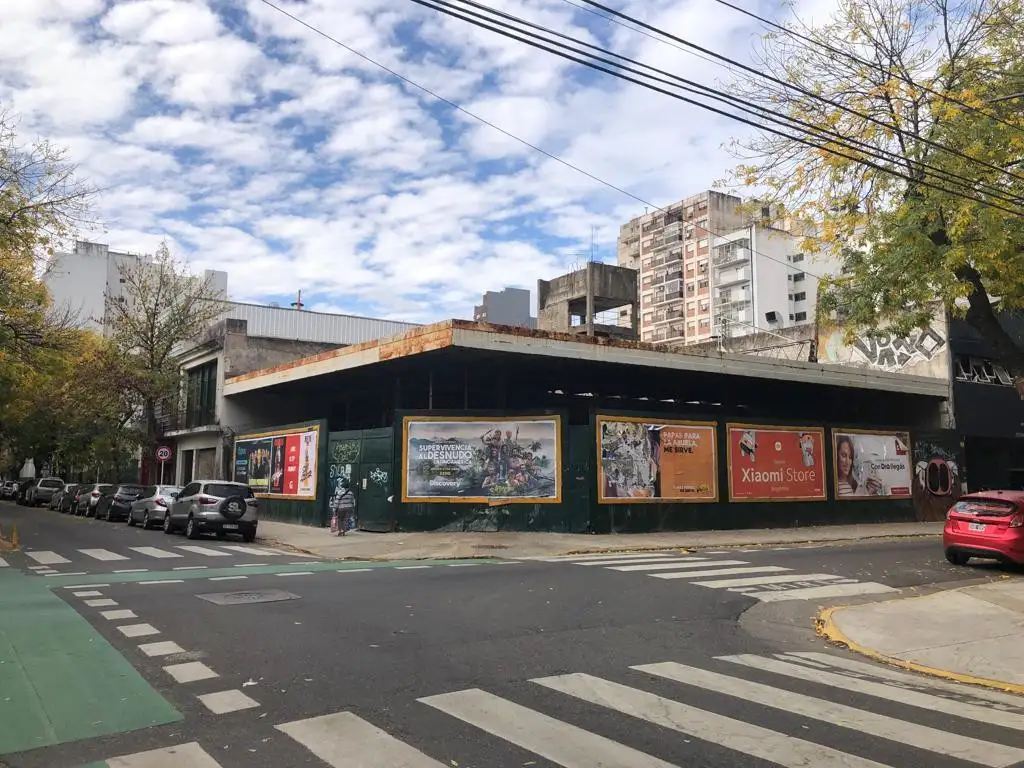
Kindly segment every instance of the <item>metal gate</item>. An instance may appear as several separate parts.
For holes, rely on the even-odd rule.
[[[376,531],[390,531],[394,529],[394,505],[388,500],[392,495],[392,469],[393,431],[390,427],[381,429],[355,430],[329,433],[329,444],[330,504],[348,489],[354,495],[356,502],[357,527],[361,530]]]

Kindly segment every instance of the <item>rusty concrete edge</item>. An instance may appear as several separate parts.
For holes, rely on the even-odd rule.
[[[1024,696],[1024,685],[974,676],[925,665],[891,656],[857,643],[844,634],[836,625],[834,617],[836,613],[855,606],[833,606],[820,611],[814,622],[814,628],[817,634],[833,646],[845,649],[880,663],[916,673],[963,684],[986,688]],[[922,597],[900,597],[878,602],[893,602],[901,600],[922,599]]]

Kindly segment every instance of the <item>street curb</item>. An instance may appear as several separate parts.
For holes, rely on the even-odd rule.
[[[928,666],[890,656],[858,644],[845,635],[836,625],[833,617],[837,612],[853,606],[835,606],[821,610],[815,621],[815,629],[818,635],[830,643],[873,660],[909,671],[964,684],[994,689],[1024,696],[1024,685],[973,676]],[[919,598],[895,598],[898,600]]]

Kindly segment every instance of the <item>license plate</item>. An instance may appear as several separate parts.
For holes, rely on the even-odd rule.
[[[236,530],[238,529],[238,525],[236,524],[225,524],[221,527],[226,530]]]
[[[984,532],[987,526],[984,524],[972,522],[968,524],[969,531]]]

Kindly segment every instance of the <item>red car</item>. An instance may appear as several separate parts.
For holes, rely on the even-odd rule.
[[[943,542],[947,561],[957,565],[964,565],[973,557],[993,559],[1008,563],[1024,564],[1024,491],[986,491],[969,494],[961,498],[948,512],[943,534]]]

